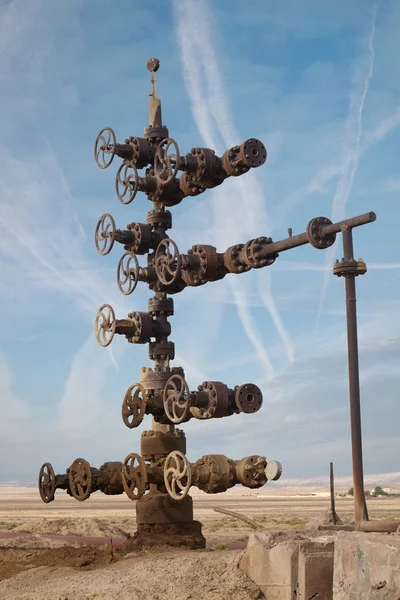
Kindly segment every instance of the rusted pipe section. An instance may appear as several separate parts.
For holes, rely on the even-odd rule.
[[[219,508],[214,508],[214,511],[217,512],[228,515],[229,516],[240,520],[244,522],[256,530],[263,530],[264,528],[257,523],[257,522],[250,518],[246,516],[236,512],[225,509]]]
[[[382,532],[391,533],[396,532],[400,525],[400,520],[396,520],[390,521],[391,520],[372,521],[366,520],[358,524],[356,522],[356,530],[364,532]]]
[[[357,323],[356,298],[355,275],[346,274],[345,279],[346,307],[348,358],[350,405],[351,431],[354,498],[356,530],[363,521],[368,521],[368,514],[366,505],[363,475],[362,440],[360,399],[359,369]],[[350,228],[344,227],[342,231],[343,251],[343,256],[344,260],[349,262],[354,261],[353,250],[352,232]]]
[[[200,277],[201,282],[195,282],[198,285],[224,277],[228,272],[239,274],[249,270],[261,268],[272,265],[281,252],[304,245],[309,244],[318,249],[322,250],[331,246],[336,241],[336,234],[342,231],[344,227],[351,229],[374,221],[376,217],[375,212],[369,212],[334,224],[327,217],[315,217],[308,224],[305,232],[294,236],[290,229],[288,238],[274,242],[269,237],[261,237],[250,240],[243,244],[237,244],[228,248],[223,254],[217,253],[209,261],[214,263],[214,271],[209,273],[209,277]],[[184,278],[188,285],[194,285],[191,277],[186,273]]]
[[[92,546],[99,547],[109,545],[113,548],[118,549],[124,549],[127,538],[115,537],[86,536],[74,535],[50,534],[40,534],[24,533],[0,531],[0,539],[25,538],[28,542],[30,538],[33,542],[34,540],[41,539],[63,543],[63,545],[78,546]]]
[[[376,220],[376,215],[373,211],[335,223],[320,226],[318,233],[322,239],[327,238],[340,232],[345,227],[351,229],[372,222]],[[304,245],[311,242],[310,237],[310,229],[311,221],[308,228],[308,231],[264,246],[261,252],[263,257],[269,257],[292,248]],[[321,249],[324,249],[325,245],[321,245]]]
[[[363,470],[362,441],[360,395],[357,322],[355,277],[366,273],[367,269],[365,264],[360,258],[357,262],[354,258],[352,232],[351,228],[376,219],[375,213],[367,213],[358,217],[341,222],[343,249],[343,259],[335,264],[333,269],[334,275],[345,277],[347,335],[350,407],[353,478],[355,521],[356,530],[367,532],[395,532],[400,525],[400,521],[369,521],[365,496]]]
[[[335,502],[334,483],[333,464],[331,461],[330,466],[330,491],[331,507],[331,511],[333,523],[335,526],[337,522],[337,517],[335,507]]]

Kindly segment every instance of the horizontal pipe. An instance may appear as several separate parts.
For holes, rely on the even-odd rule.
[[[307,232],[305,232],[300,234],[286,238],[282,240],[265,245],[261,252],[264,258],[275,256],[283,251],[304,245],[310,242]],[[320,231],[321,237],[326,237],[330,235],[338,233],[344,228],[350,229],[372,222],[376,220],[376,215],[373,211],[329,225],[321,226]]]
[[[376,213],[372,211],[367,213],[335,223],[331,225],[323,226],[321,228],[321,233],[324,237],[333,233],[338,233],[344,228],[350,229],[372,222],[376,221]]]
[[[114,548],[119,549],[124,549],[127,539],[128,538],[116,537],[88,536],[53,534],[42,534],[11,532],[0,531],[0,539],[6,539],[15,538],[13,539],[23,538],[27,540],[27,541],[40,539],[52,541],[61,542],[65,545],[76,546],[92,546],[99,547],[109,545]]]
[[[396,532],[400,525],[400,520],[389,521],[381,520],[383,521],[370,520],[366,520],[356,524],[356,530],[364,532],[384,532],[391,533]]]

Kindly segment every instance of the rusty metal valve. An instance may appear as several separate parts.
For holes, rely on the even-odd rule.
[[[116,231],[115,222],[111,214],[107,213],[101,216],[96,226],[95,235],[95,245],[98,252],[103,256],[107,255],[111,250],[114,244]]]
[[[139,279],[139,263],[136,255],[132,252],[127,252],[120,258],[117,269],[117,285],[122,294],[129,295],[135,290]]]
[[[171,138],[166,138],[161,141],[157,148],[154,161],[154,170],[156,179],[161,183],[165,185],[171,182],[178,172],[180,160],[180,154],[177,142]],[[173,153],[169,152],[172,147]]]
[[[98,342],[102,347],[106,347],[111,343],[113,339],[115,334],[116,322],[115,314],[113,309],[110,304],[105,304],[101,306],[96,315],[95,324],[95,335]]]
[[[138,427],[141,423],[144,417],[146,411],[147,401],[146,391],[140,383],[135,383],[129,387],[125,395],[122,406],[122,418],[125,425],[130,429]]]
[[[163,404],[165,413],[168,419],[174,424],[178,424],[187,420],[189,416],[189,412],[191,404],[189,387],[184,377],[178,374],[173,374],[166,382],[163,393]]]
[[[181,501],[185,498],[189,491],[192,479],[191,472],[191,466],[184,454],[179,451],[172,451],[165,460],[164,467],[164,484],[169,495],[175,500]]]
[[[131,203],[135,197],[138,190],[139,178],[135,164],[131,161],[124,161],[120,166],[117,172],[115,182],[115,187],[117,196],[121,203],[126,205]]]
[[[101,130],[97,136],[95,142],[94,151],[94,155],[95,161],[99,168],[104,169],[108,167],[112,162],[115,155],[116,147],[116,137],[114,132],[111,128],[107,127]]]
[[[146,465],[143,459],[139,454],[131,453],[125,459],[122,468],[122,482],[124,491],[131,500],[138,500],[144,495],[148,482],[147,470]]]
[[[177,246],[175,242],[169,238],[166,238],[161,241],[157,248],[155,255],[155,270],[158,278],[162,284],[162,285],[169,286],[175,283],[181,274],[182,259]]]
[[[69,469],[68,477],[69,481],[69,489],[72,496],[79,501],[83,501],[90,497],[92,490],[92,476],[90,464],[85,459],[77,458],[72,464]]]
[[[39,492],[41,498],[44,503],[51,503],[54,499],[56,486],[54,469],[50,463],[44,463],[40,469],[38,481]]]

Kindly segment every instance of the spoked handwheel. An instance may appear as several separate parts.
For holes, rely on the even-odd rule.
[[[122,467],[122,482],[124,490],[129,498],[132,500],[138,500],[145,494],[148,479],[146,465],[142,457],[135,453],[131,453],[126,458]]]
[[[98,252],[103,256],[107,255],[111,250],[114,244],[116,231],[115,222],[112,216],[109,213],[102,215],[97,224],[95,232],[95,245]]]
[[[72,496],[79,501],[83,501],[90,497],[91,492],[92,478],[90,465],[87,461],[81,458],[77,458],[72,464],[69,469],[69,488]]]
[[[96,315],[95,324],[95,332],[96,338],[99,344],[103,347],[105,347],[109,345],[113,339],[115,334],[116,322],[115,314],[113,309],[109,304],[105,304],[101,306]]]
[[[125,395],[122,407],[122,416],[124,424],[129,428],[134,428],[140,425],[144,417],[146,408],[147,400],[145,390],[141,384],[135,383],[129,387]]]
[[[163,392],[163,404],[165,413],[168,419],[173,423],[178,424],[186,420],[189,414],[191,404],[190,399],[190,392],[186,380],[181,375],[175,374],[168,379]]]
[[[94,157],[95,161],[99,168],[104,169],[108,167],[111,163],[115,155],[116,145],[116,137],[114,131],[110,128],[106,128],[102,129],[96,138],[94,149]]]
[[[55,492],[55,475],[53,467],[50,463],[44,463],[41,468],[39,473],[38,484],[40,496],[44,503],[48,503],[54,500]]]
[[[139,176],[136,167],[132,161],[124,161],[119,168],[116,175],[115,186],[118,199],[124,204],[128,204],[132,202],[138,190]]]
[[[162,284],[168,286],[174,284],[177,280],[181,273],[181,257],[177,246],[175,242],[169,238],[166,238],[160,242],[157,248],[155,256],[155,269],[158,278]]]
[[[164,483],[168,493],[174,500],[183,500],[189,491],[191,484],[191,466],[184,454],[179,451],[172,451],[167,457],[164,464]]]
[[[139,263],[135,254],[131,252],[126,252],[121,258],[118,264],[117,271],[117,285],[123,295],[130,295],[134,291],[138,283],[139,271]]]
[[[154,165],[155,178],[162,184],[167,184],[171,182],[178,172],[180,160],[180,154],[177,142],[171,138],[165,138],[158,146],[155,154]]]

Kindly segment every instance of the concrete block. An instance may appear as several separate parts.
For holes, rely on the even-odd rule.
[[[332,537],[323,537],[310,540],[299,542],[298,583],[297,597],[302,600],[332,600],[333,576],[334,554],[334,541]]]
[[[239,567],[258,585],[268,600],[293,600],[297,598],[297,581],[299,542],[304,539],[303,535],[297,532],[256,532],[249,537],[248,545],[239,563]]]
[[[257,532],[250,536],[247,548],[240,561],[239,566],[260,588],[268,600],[332,600],[333,563],[334,557],[334,536],[309,537],[300,532],[288,532]]]
[[[334,566],[333,600],[400,600],[400,536],[396,534],[348,532],[338,532],[335,543]]]

